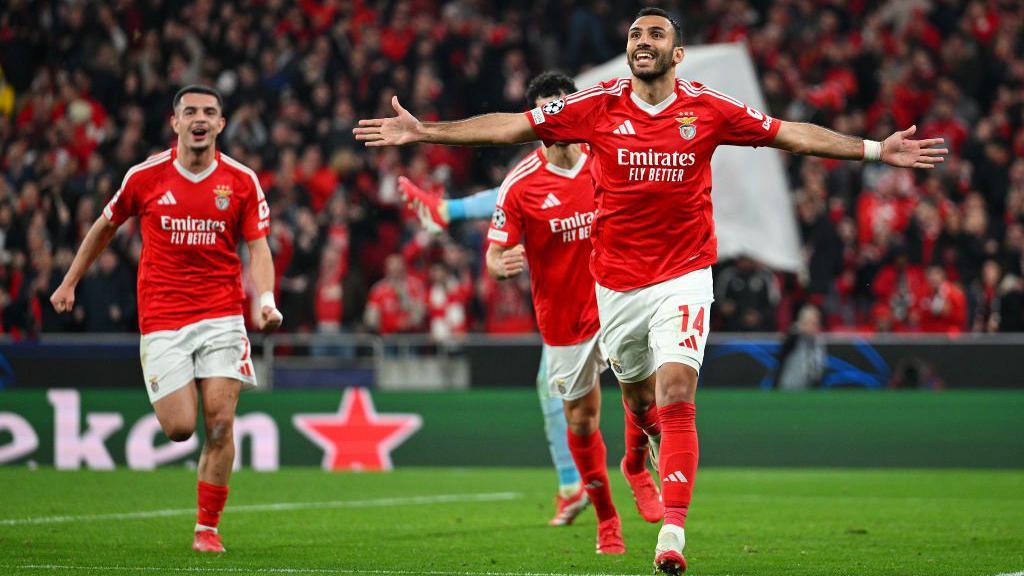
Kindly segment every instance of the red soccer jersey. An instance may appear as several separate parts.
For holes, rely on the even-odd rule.
[[[203,173],[191,174],[176,160],[176,149],[170,149],[135,166],[128,171],[119,190],[104,209],[104,216],[119,225],[132,216],[139,216],[143,245],[138,275],[139,330],[144,334],[162,330],[173,330],[200,320],[242,314],[244,297],[241,282],[241,264],[236,250],[240,240],[252,241],[269,233],[269,208],[255,173],[237,161],[218,152],[212,165]]]
[[[711,198],[711,157],[716,147],[723,144],[757,146],[772,142],[779,129],[780,122],[699,83],[678,79],[673,93],[658,105],[649,105],[633,94],[628,77],[594,86],[526,112],[537,136],[546,143],[588,141],[596,158],[596,189],[598,197],[598,214],[594,225],[591,269],[598,284],[620,292],[651,285],[712,265],[718,259]]]
[[[539,330],[545,343],[555,346],[572,345],[591,338],[599,329],[594,281],[587,269],[591,251],[590,228],[595,216],[595,200],[591,158],[584,153],[572,169],[563,169],[547,162],[543,153],[538,149],[523,160],[508,174],[500,189],[495,211],[488,234],[489,240],[503,246],[513,246],[523,241],[530,270],[531,288]]]

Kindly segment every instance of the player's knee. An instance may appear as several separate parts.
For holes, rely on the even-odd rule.
[[[658,405],[664,405],[679,402],[694,402],[697,385],[697,373],[692,367],[681,364],[667,364],[659,370],[657,386]]]
[[[566,412],[567,424],[570,430],[574,435],[581,436],[592,434],[598,430],[599,422],[598,412],[589,408],[588,406],[578,406],[570,409]]]
[[[635,419],[640,421],[644,420],[649,409],[653,402],[653,398],[640,398],[624,397],[626,406]]]
[[[191,438],[195,430],[194,424],[190,425],[184,422],[174,422],[164,427],[164,432],[168,439],[174,442],[184,442]]]
[[[577,436],[587,436],[594,433],[598,430],[598,422],[596,417],[592,417],[590,418],[580,418],[569,421],[568,426],[572,433]]]
[[[207,442],[216,446],[223,445],[233,441],[233,414],[218,414],[207,415],[205,422],[206,426]]]

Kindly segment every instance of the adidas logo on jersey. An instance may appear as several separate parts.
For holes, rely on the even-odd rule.
[[[558,199],[553,193],[549,193],[548,195],[542,204],[541,209],[546,209],[561,205],[561,203]]]
[[[625,135],[635,135],[637,134],[635,130],[632,125],[630,120],[626,120],[623,124],[616,128],[613,132],[614,134]]]
[[[673,482],[684,483],[689,482],[686,478],[682,473],[682,472],[677,470],[664,478],[662,480],[663,483]]]
[[[159,205],[176,205],[177,203],[175,198],[169,189],[161,196],[157,203]]]

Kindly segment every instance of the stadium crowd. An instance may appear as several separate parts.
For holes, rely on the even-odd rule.
[[[575,72],[619,55],[637,2],[512,2],[403,0],[75,1],[10,0],[0,17],[0,331],[23,336],[53,331],[134,331],[134,272],[142,244],[129,222],[81,285],[74,314],[58,317],[47,304],[78,244],[129,167],[172,143],[169,102],[179,86],[205,82],[223,91],[229,123],[218,146],[256,171],[270,200],[279,301],[289,331],[429,332],[442,339],[470,331],[521,332],[534,330],[527,280],[494,283],[481,268],[485,224],[466,223],[437,238],[420,231],[395,186],[399,174],[459,196],[498,184],[521,149],[467,149],[430,146],[369,151],[352,140],[355,118],[388,115],[393,93],[424,120],[523,109],[529,77],[549,67]],[[959,332],[1024,330],[1024,4],[1013,0],[924,0],[869,2],[865,0],[707,0],[658,4],[683,16],[687,44],[745,41],[757,63],[770,114],[788,120],[808,120],[878,140],[915,123],[920,136],[944,136],[952,149],[946,164],[927,173],[795,157],[787,159],[807,274],[780,275],[747,258],[720,264],[716,273],[717,330],[783,330],[802,306],[818,307],[827,330]]]

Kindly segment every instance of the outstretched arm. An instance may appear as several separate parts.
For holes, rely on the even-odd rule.
[[[893,166],[901,167],[929,169],[944,161],[944,155],[948,154],[948,148],[935,148],[945,142],[942,138],[915,140],[909,139],[916,131],[916,126],[893,134],[881,142],[864,140],[835,132],[817,125],[806,123],[782,122],[775,138],[770,146],[798,154],[849,160],[879,160]]]
[[[402,107],[396,95],[391,102],[397,116],[391,118],[360,120],[359,127],[352,129],[357,140],[365,142],[367,147],[388,146],[397,146],[420,142],[454,145],[495,145],[516,144],[538,140],[529,121],[523,113],[495,113],[482,115],[459,121],[422,123]]]
[[[75,300],[74,292],[77,285],[97,257],[101,254],[115,234],[118,226],[102,214],[94,223],[86,235],[73,260],[71,265],[62,282],[49,299],[58,313],[72,311]]]

